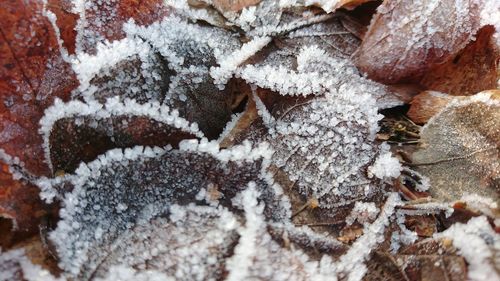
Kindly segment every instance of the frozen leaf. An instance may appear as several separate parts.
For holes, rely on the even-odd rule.
[[[329,13],[334,11],[340,8],[350,9],[354,9],[354,8],[363,3],[371,1],[372,0],[307,0],[305,1],[306,5],[312,5],[320,7],[326,12]]]
[[[2,8],[0,12],[0,23],[2,34],[0,41],[0,47],[2,55],[0,59],[0,93],[2,102],[0,106],[0,147],[7,153],[18,158],[24,163],[27,170],[38,175],[46,175],[50,172],[43,160],[42,139],[37,132],[38,122],[43,114],[44,109],[52,103],[55,97],[65,99],[69,98],[70,91],[78,85],[70,65],[65,60],[64,54],[59,48],[57,35],[50,21],[44,14],[42,2],[36,1],[27,2],[19,1],[2,2]]]
[[[441,92],[431,91],[424,91],[414,97],[410,103],[411,104],[410,108],[407,113],[408,117],[414,122],[418,124],[424,124],[428,122],[431,118],[442,110],[448,103],[452,101],[454,97]]]
[[[55,104],[46,110],[44,117],[40,121],[41,126],[40,132],[44,139],[45,156],[52,170],[73,171],[81,161],[87,162],[109,149],[119,147],[130,147],[136,145],[175,145],[183,139],[193,137],[203,137],[197,126],[178,116],[178,112],[158,103],[149,103],[141,104],[134,100],[128,99],[122,101],[117,97],[107,99],[104,104],[95,101],[86,103],[75,101],[66,103],[56,100]]]
[[[218,9],[224,11],[231,11],[236,12],[241,11],[241,10],[250,6],[254,6],[262,1],[260,0],[213,0],[213,5]]]
[[[157,218],[150,221],[139,223],[133,228],[125,232],[117,238],[112,247],[96,268],[93,276],[98,279],[103,276],[114,266],[126,266],[138,269],[142,272],[153,270],[183,280],[194,280],[221,279],[225,273],[224,260],[233,249],[238,237],[236,229],[240,226],[238,218],[226,209],[206,206],[186,206],[172,205],[169,210],[169,218]],[[107,280],[111,280],[108,272]]]
[[[429,191],[434,197],[446,200],[457,200],[467,193],[473,193],[498,200],[499,174],[499,159],[498,150],[500,137],[498,133],[500,116],[499,103],[496,91],[487,91],[463,100],[455,100],[451,102],[438,114],[431,119],[421,131],[421,140],[425,145],[412,154],[413,165],[418,171],[430,179],[431,187]]]
[[[117,95],[123,98],[132,98],[142,103],[156,101],[177,109],[180,115],[191,122],[196,122],[207,137],[213,139],[219,135],[232,114],[232,102],[236,95],[233,90],[233,80],[222,89],[215,84],[210,74],[210,68],[215,65],[240,46],[239,41],[232,37],[230,33],[222,29],[205,27],[192,24],[175,16],[172,16],[147,27],[142,27],[129,22],[125,28],[128,38],[98,47],[95,55],[82,54],[75,66],[81,85],[77,94],[87,100],[96,99],[100,100]]]
[[[468,267],[467,276],[469,280],[496,280],[500,279],[500,274],[497,267],[498,263],[498,248],[500,237],[491,227],[485,216],[471,219],[467,224],[455,224],[445,231],[434,236],[437,238],[445,238],[452,239],[453,246],[457,249],[459,254],[465,258],[468,263]]]
[[[420,82],[420,84],[431,90],[443,92],[455,96],[468,96],[486,90],[496,88],[497,84],[497,73],[499,65],[500,55],[500,50],[496,47],[492,36],[495,30],[494,26],[485,26],[479,30],[475,37],[475,41],[471,42],[452,59],[443,64],[440,64],[427,71]]]
[[[345,29],[337,19],[331,20],[296,29],[279,40],[275,40],[236,72],[236,76],[262,88],[269,89],[282,95],[298,96],[321,95],[330,92],[338,91],[343,87],[355,87],[359,93],[370,93],[377,101],[377,105],[381,108],[392,107],[402,103],[391,89],[361,76],[349,57],[354,51],[358,45],[358,39]]]
[[[62,278],[60,279],[53,276],[50,272],[43,268],[39,265],[33,264],[30,260],[26,255],[24,249],[17,249],[4,252],[0,251],[0,279],[3,280],[19,281],[30,280],[58,281],[63,281],[66,279]]]
[[[134,55],[119,62],[115,65],[103,69],[94,76],[89,83],[90,84],[88,90],[84,90],[80,95],[88,99],[91,97],[103,102],[108,98],[115,96],[119,96],[122,98],[128,98],[136,100],[141,103],[151,102],[152,101],[163,102],[166,94],[173,71],[169,70],[167,64],[159,54],[155,54],[147,45],[142,45],[148,52],[144,55]]]
[[[58,27],[59,33],[60,38],[62,42],[62,45],[70,55],[75,53],[77,31],[75,29],[79,16],[73,12],[74,3],[69,0],[47,0],[46,5],[47,14],[51,13],[55,16],[51,19],[53,25]]]
[[[132,19],[139,25],[149,25],[166,17],[169,12],[163,1],[157,0],[136,1],[134,0],[119,0],[93,1],[78,1],[73,3],[72,12],[78,15],[78,20],[74,28],[77,30],[76,41],[76,48],[77,52],[83,52],[94,53],[98,44],[108,41],[120,40],[126,36],[123,30],[123,24]]]
[[[456,254],[451,250],[444,251],[441,247],[437,247],[442,252],[434,251],[407,251],[403,254],[390,255],[390,253],[379,251],[374,253],[369,263],[370,274],[365,276],[364,280],[403,280],[450,280],[463,281],[467,280],[466,275],[467,268],[464,259]],[[429,244],[434,241],[421,244]]]
[[[473,35],[480,29],[480,19],[479,15],[481,6],[480,1],[455,0],[426,0],[424,1],[385,1],[379,8],[371,23],[370,27],[356,55],[356,65],[372,79],[388,83],[394,83],[407,81],[418,82],[427,71],[435,65],[444,63],[450,60],[473,39]]]
[[[373,99],[368,95],[353,92],[352,89],[341,88],[341,92],[334,94],[328,93],[323,96],[303,99],[293,99],[287,104],[278,105],[269,113],[262,103],[257,101],[257,107],[268,129],[267,139],[275,150],[272,159],[273,164],[284,171],[292,182],[292,190],[297,190],[306,198],[314,197],[318,199],[321,207],[327,207],[331,208],[349,204],[358,198],[368,198],[381,191],[374,189],[372,180],[365,169],[372,164],[377,155],[380,148],[372,143],[377,129],[377,123],[379,119]],[[391,177],[393,171],[399,173],[398,167],[377,173],[378,178]],[[356,100],[351,99],[355,95]]]
[[[113,246],[120,242],[120,237],[141,221],[147,221],[162,214],[167,215],[172,204],[186,204],[196,201],[195,197],[201,190],[214,185],[223,197],[218,201],[222,206],[231,207],[231,199],[252,180],[259,189],[263,189],[262,198],[267,202],[265,214],[270,219],[283,218],[286,213],[272,206],[279,206],[279,199],[273,196],[274,190],[261,176],[260,161],[251,161],[261,157],[265,150],[252,150],[247,146],[236,147],[231,150],[217,152],[217,146],[212,143],[190,141],[181,146],[181,151],[164,151],[138,147],[124,151],[112,150],[87,165],[81,165],[74,176],[68,176],[64,179],[47,180],[42,184],[47,195],[51,189],[62,190],[56,186],[71,184],[72,191],[64,195],[63,207],[60,221],[56,230],[51,233],[51,239],[56,246],[63,269],[75,276],[88,277],[96,270],[103,259],[113,253]]]
[[[7,164],[1,162],[0,181],[0,218],[12,221],[11,229],[1,229],[5,232],[1,240],[2,244],[10,244],[20,237],[29,234],[37,233],[40,221],[46,216],[49,210],[41,201],[38,195],[39,191],[37,187],[25,181],[21,181],[11,173]],[[6,241],[3,239],[7,239],[10,231],[17,233],[16,237],[12,237]],[[6,224],[2,227],[8,227]]]

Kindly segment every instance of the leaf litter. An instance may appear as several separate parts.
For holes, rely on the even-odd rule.
[[[495,261],[498,236],[493,229],[496,205],[483,196],[495,197],[495,161],[487,165],[486,194],[448,198],[434,197],[445,202],[405,202],[393,188],[400,177],[417,175],[403,164],[419,171],[422,178],[416,189],[438,195],[440,188],[433,176],[420,169],[422,162],[399,162],[389,145],[378,140],[380,110],[403,104],[394,88],[371,80],[358,71],[351,57],[362,58],[371,39],[391,37],[373,35],[383,22],[387,5],[396,5],[391,15],[404,14],[398,1],[382,4],[363,43],[342,25],[343,12],[330,13],[342,6],[359,5],[362,1],[272,1],[240,2],[234,6],[222,1],[166,1],[148,21],[140,17],[155,1],[148,1],[137,13],[130,16],[127,3],[103,2],[73,6],[79,17],[76,26],[75,54],[61,53],[74,72],[79,84],[71,93],[71,101],[55,100],[37,120],[43,163],[50,172],[42,176],[18,159],[2,151],[2,161],[9,165],[13,175],[39,187],[42,200],[60,203],[58,225],[49,231],[47,250],[53,251],[63,272],[59,277],[29,260],[19,248],[0,253],[2,279],[53,280],[254,280],[370,280],[372,272],[409,279],[411,267],[403,257],[414,256],[421,260],[423,253],[407,249],[421,242],[423,233],[435,240],[450,239],[458,254],[453,260],[457,268],[444,270],[474,280],[498,279]],[[424,31],[410,36],[421,36],[442,54],[425,58],[431,64],[455,54],[467,44],[479,24],[472,20],[450,38],[433,31],[434,20],[424,24]],[[480,210],[482,215],[442,229],[431,215],[452,215],[455,211],[448,201],[460,200]],[[427,124],[421,132],[423,141],[432,126],[461,107],[494,107],[496,102],[481,94],[471,98],[473,103],[453,102]],[[428,2],[439,11],[469,16],[477,11],[481,3]],[[410,65],[393,67],[388,78],[391,82],[425,71],[426,67]],[[480,132],[472,135],[494,141],[495,135],[488,124],[484,126],[464,125]],[[410,216],[429,216],[425,231],[407,226]],[[418,40],[409,40],[409,62],[423,50]],[[426,16],[418,15],[408,23],[420,27]],[[452,259],[450,252],[438,251],[435,258]],[[477,169],[483,171],[485,161],[492,160],[486,156]],[[463,268],[459,255],[466,259],[468,271]],[[399,52],[391,43],[386,52]],[[461,17],[449,25],[462,25]],[[481,252],[479,262],[474,259],[479,248]],[[476,194],[476,185],[467,189]],[[369,64],[384,67],[390,63]],[[457,124],[444,124],[448,130]],[[380,269],[389,260],[391,265]]]

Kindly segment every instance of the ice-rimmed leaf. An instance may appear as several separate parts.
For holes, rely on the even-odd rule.
[[[343,89],[344,93],[328,94],[324,96],[302,99],[278,106],[269,113],[262,103],[258,108],[270,135],[265,136],[275,150],[272,160],[273,164],[284,171],[293,184],[293,189],[296,189],[307,198],[313,197],[319,199],[320,206],[327,207],[340,206],[351,203],[356,199],[369,197],[381,191],[373,185],[367,170],[382,149],[374,142],[374,136],[378,127],[377,123],[380,118],[374,105],[374,100],[368,95],[357,95],[355,100],[351,99],[355,95],[351,89]],[[390,171],[382,172],[376,176],[381,178],[388,176]]]
[[[55,104],[46,110],[45,115],[40,122],[41,126],[40,131],[44,138],[45,150],[45,156],[53,171],[61,170],[66,171],[73,171],[80,162],[88,162],[109,149],[119,147],[130,147],[136,145],[157,145],[164,146],[168,144],[176,146],[181,140],[196,137],[203,137],[197,126],[178,116],[178,112],[157,102],[141,104],[134,100],[128,99],[121,100],[118,96],[106,100],[104,104],[94,101],[86,103],[78,101],[71,101],[66,104],[57,99]]]
[[[73,95],[83,98],[88,101],[95,99],[101,100],[116,95],[137,100],[141,103],[156,101],[177,109],[181,116],[192,122],[196,122],[208,138],[216,138],[229,120],[232,113],[232,102],[235,95],[230,82],[225,88],[215,84],[209,70],[241,45],[238,39],[226,30],[192,24],[174,15],[146,27],[137,26],[134,22],[127,23],[125,29],[128,38],[98,47],[95,55],[80,54],[74,67],[81,83],[80,90]]]
[[[237,241],[238,237],[236,230],[240,225],[238,217],[222,207],[198,206],[191,205],[185,206],[171,205],[169,209],[169,218],[157,218],[150,221],[139,222],[136,226],[120,235],[113,244],[106,257],[101,261],[94,274],[95,278],[104,277],[111,280],[113,266],[119,266],[138,269],[140,272],[155,271],[179,280],[192,280],[221,279],[225,273],[224,260],[229,255]]]
[[[474,35],[480,27],[480,17],[479,17],[481,1],[427,0],[418,2],[396,1],[386,1],[378,8],[377,13],[374,17],[356,56],[356,65],[372,79],[383,82],[390,83],[409,81],[417,82],[431,67],[449,60],[472,40]]]
[[[421,133],[421,141],[426,145],[411,155],[415,169],[430,179],[431,186],[429,190],[433,197],[445,200],[459,200],[464,194],[473,193],[498,200],[499,192],[498,188],[500,179],[498,158],[500,115],[498,96],[498,91],[486,91],[467,98],[453,100],[423,127]]]
[[[252,150],[248,145],[236,147],[231,150],[219,150],[213,143],[191,141],[181,145],[181,150],[172,150],[168,151],[139,147],[124,150],[112,150],[87,165],[82,164],[75,174],[60,178],[40,182],[45,194],[50,197],[60,193],[63,197],[63,208],[60,213],[62,218],[56,230],[51,233],[51,239],[56,246],[61,262],[62,268],[73,275],[88,278],[104,258],[112,250],[112,246],[123,233],[134,227],[139,220],[148,220],[160,215],[167,215],[172,204],[186,204],[197,201],[196,194],[212,185],[221,196],[219,201],[222,206],[231,207],[231,199],[241,190],[245,189],[248,183],[253,182],[262,192],[262,199],[267,202],[265,215],[270,219],[286,218],[286,210],[280,207],[280,200],[273,188],[261,174],[261,158],[266,149]],[[65,194],[61,188],[73,190]]]

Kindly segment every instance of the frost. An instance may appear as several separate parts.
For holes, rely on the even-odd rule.
[[[96,278],[95,281],[109,281],[124,280],[147,281],[172,281],[176,278],[169,277],[163,273],[153,270],[137,270],[131,267],[126,266],[122,265],[118,265],[110,268],[110,269],[104,278]]]
[[[346,254],[341,257],[340,260],[336,266],[338,272],[349,272],[347,280],[352,281],[362,279],[366,272],[366,267],[364,263],[374,246],[380,243],[384,240],[384,233],[385,227],[390,223],[390,216],[393,215],[395,207],[401,204],[399,197],[396,193],[389,194],[389,196],[379,216],[372,224],[365,226],[363,236],[356,240]]]
[[[402,165],[397,158],[393,157],[391,152],[385,152],[377,158],[372,166],[368,168],[369,172],[379,179],[390,178],[395,178],[399,176],[402,169]]]
[[[240,228],[238,232],[240,235],[239,243],[234,250],[234,254],[227,262],[227,268],[229,272],[227,280],[250,280],[254,279],[267,280],[306,280],[310,274],[316,271],[317,263],[310,261],[306,254],[296,251],[290,251],[280,247],[265,230],[266,224],[263,214],[264,206],[257,201],[259,194],[254,185],[250,185],[247,189],[243,191],[240,199],[244,209],[246,222],[245,227]]]
[[[390,179],[399,176],[402,167],[386,146],[375,141],[381,109],[401,104],[390,88],[364,77],[351,60],[361,41],[344,27],[341,13],[325,13],[305,6],[316,5],[328,12],[336,10],[341,1],[195,1],[167,0],[168,16],[147,24],[133,16],[129,20],[119,13],[120,0],[74,1],[73,8],[78,15],[76,55],[62,55],[71,64],[81,85],[73,91],[69,101],[56,100],[40,121],[39,133],[43,136],[45,157],[54,170],[68,172],[53,178],[31,178],[41,189],[40,196],[48,202],[58,201],[61,205],[57,227],[48,234],[63,271],[61,279],[88,280],[361,280],[366,274],[372,252],[388,249],[389,236],[393,253],[402,245],[413,243],[417,237],[404,224],[405,215],[452,212],[450,204],[433,202],[395,212],[395,207],[402,204],[397,193],[389,193]],[[0,273],[10,277],[21,274],[28,280],[51,279],[47,272],[31,264],[19,251],[0,254]],[[223,150],[223,140],[254,104],[256,132]],[[302,199],[320,202],[304,212],[319,219],[342,218],[341,222],[321,228],[305,223],[298,227],[297,205]],[[363,234],[349,245],[340,241],[338,227],[363,225]],[[434,21],[421,22],[418,14],[401,21],[416,21],[416,35],[424,30],[436,36],[440,34]],[[475,245],[482,249],[497,241],[490,229],[477,235],[468,229]],[[480,210],[497,206],[491,201],[471,195],[461,198]],[[0,159],[12,166],[23,164],[0,149]],[[441,2],[427,1],[429,7],[419,6],[419,10],[429,14]],[[110,138],[109,144],[94,147],[93,136]],[[494,104],[487,95],[477,95],[472,101]],[[454,35],[473,31],[472,23],[468,23]],[[46,15],[57,30],[57,17],[46,10]],[[458,15],[468,15],[467,6],[456,6]],[[471,277],[479,276],[478,264],[472,264]],[[462,229],[460,225],[443,232],[443,236]],[[248,98],[247,112],[242,112],[243,96]],[[491,258],[492,253],[482,253],[481,263]],[[475,223],[469,222],[484,231],[487,222]],[[74,172],[69,167],[72,160],[80,164]],[[82,150],[97,150],[84,156],[75,146]],[[469,249],[456,245],[469,258]],[[425,190],[429,186],[424,182],[417,190]]]
[[[426,0],[424,1],[388,1],[379,6],[357,54],[356,59],[357,66],[375,80],[390,83],[395,83],[409,80],[418,81],[432,65],[441,63],[450,59],[470,42],[480,27],[480,8],[483,0],[470,1],[466,0]]]
[[[493,92],[486,91],[463,99],[455,99],[451,101],[423,127],[420,134],[422,142],[428,144],[425,148],[421,148],[411,155],[414,163],[429,163],[425,165],[421,165],[414,168],[419,172],[430,179],[431,186],[429,190],[433,197],[451,201],[460,199],[466,193],[475,193],[484,197],[499,198],[494,186],[498,186],[499,157],[498,150],[498,128],[500,128],[500,101],[493,96]]]
[[[239,66],[265,46],[271,41],[271,37],[257,37],[251,41],[242,45],[241,49],[236,51],[230,55],[219,62],[219,67],[211,68],[210,73],[214,79],[214,83],[221,84],[225,84],[229,79],[237,68]]]
[[[328,92],[333,93],[349,87],[356,90],[356,95],[368,93],[376,99],[379,108],[393,107],[402,103],[390,93],[387,87],[360,76],[354,64],[342,54],[339,55],[337,49],[325,44],[322,33],[318,34],[313,30],[308,30],[301,34],[297,30],[289,41],[291,46],[289,50],[285,49],[270,55],[261,62],[244,66],[239,69],[236,75],[248,82],[263,88],[269,89],[284,95],[299,96],[322,95]],[[296,71],[294,66],[296,63]]]
[[[211,207],[190,205],[186,206],[172,205],[170,209],[170,219],[159,218],[139,224],[135,227],[121,235],[112,246],[112,250],[101,263],[97,270],[99,275],[109,269],[107,280],[115,272],[122,274],[123,270],[115,270],[116,266],[140,269],[140,274],[150,274],[154,276],[168,276],[173,280],[203,280],[220,278],[223,272],[220,267],[224,258],[232,248],[233,243],[237,239],[236,228],[239,224],[237,218],[226,209],[221,207],[217,208]]]
[[[469,264],[468,271],[468,278],[471,280],[498,280],[500,277],[491,259],[495,259],[494,255],[497,255],[500,245],[500,238],[491,227],[486,217],[482,216],[470,219],[467,224],[463,224],[457,223],[453,225],[448,229],[441,233],[436,234],[434,238],[448,238],[453,240],[453,245],[458,249],[460,254],[466,259]]]
[[[65,176],[63,181],[55,180],[53,188],[58,189],[61,184],[72,185],[72,191],[64,194],[63,207],[60,213],[61,219],[55,231],[49,235],[55,245],[61,261],[60,266],[73,276],[87,277],[98,268],[104,258],[115,252],[114,247],[126,233],[143,221],[147,221],[163,214],[174,213],[171,207],[175,204],[192,202],[201,188],[214,187],[223,195],[220,201],[221,205],[231,206],[230,200],[251,181],[255,181],[256,186],[260,189],[265,189],[262,196],[268,200],[274,199],[273,190],[264,188],[268,185],[265,180],[259,179],[261,174],[260,161],[249,162],[244,160],[234,161],[220,161],[213,157],[211,153],[198,150],[166,151],[161,154],[148,153],[143,147],[131,149],[110,151],[89,164],[82,164],[73,175]],[[270,218],[284,216],[278,206],[279,202],[268,201],[265,213]],[[200,143],[195,148],[202,149],[204,144]],[[230,175],[229,179],[219,175]],[[218,155],[224,154],[222,150]]]
[[[380,118],[376,110],[373,99],[368,95],[356,94],[356,100],[351,99],[355,92],[351,89],[341,89],[344,91],[334,94],[326,94],[325,96],[301,101],[286,108],[273,112],[274,118],[268,121],[269,135],[268,140],[275,151],[272,158],[272,163],[285,171],[298,190],[307,197],[319,198],[320,206],[327,207],[332,207],[362,196],[372,196],[374,191],[366,193],[372,183],[363,171],[363,167],[367,166],[377,154],[377,146],[372,144],[378,127],[377,123]],[[266,112],[265,107],[258,110]]]
[[[62,277],[58,279],[49,272],[38,265],[33,264],[26,256],[23,249],[10,250],[6,252],[2,252],[0,248],[0,280],[16,280],[39,281],[65,281],[66,279]]]
[[[132,20],[124,25],[125,38],[111,43],[98,44],[96,54],[79,53],[73,63],[73,67],[80,81],[80,87],[72,95],[83,97],[87,102],[96,99],[102,102],[107,98],[117,95],[123,99],[127,98],[134,99],[141,103],[158,102],[178,110],[181,116],[192,122],[196,122],[207,137],[216,138],[231,115],[229,104],[232,98],[229,89],[222,91],[215,84],[210,74],[210,68],[215,66],[240,48],[240,43],[232,34],[222,29],[191,24],[178,16],[172,15],[147,27],[138,26]],[[228,72],[227,63],[221,70]],[[243,47],[242,52],[249,52]],[[223,76],[229,78],[231,73]]]
[[[198,129],[197,124],[191,124],[186,120],[178,116],[178,112],[158,103],[152,103],[140,104],[134,100],[128,99],[121,101],[119,97],[114,97],[106,100],[104,104],[95,101],[91,101],[84,103],[76,100],[65,103],[59,100],[55,100],[54,105],[45,110],[45,114],[40,120],[40,126],[39,131],[43,138],[44,142],[44,149],[46,160],[52,170],[51,150],[50,137],[54,126],[60,119],[68,119],[79,120],[79,118],[93,120],[93,122],[118,116],[131,117],[145,117],[149,119],[193,135],[200,137],[205,136]],[[90,124],[90,121],[85,122]]]
[[[357,221],[362,224],[364,224],[376,218],[376,217],[379,212],[379,210],[376,206],[374,202],[362,202],[356,201],[354,207],[349,215],[346,219],[346,225],[350,225],[356,221]]]

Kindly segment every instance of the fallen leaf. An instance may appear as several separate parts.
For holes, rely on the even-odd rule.
[[[493,35],[496,29],[492,26],[488,25],[480,29],[475,36],[475,40],[471,42],[462,50],[451,59],[443,64],[439,64],[425,72],[420,83],[427,89],[444,93],[455,96],[468,96],[485,90],[492,89],[497,87],[497,71],[499,66],[500,54],[500,50],[495,46]]]
[[[17,157],[25,164],[25,168],[30,172],[37,175],[47,175],[51,173],[43,159],[42,138],[38,134],[38,123],[45,109],[50,106],[56,97],[67,100],[71,91],[79,84],[70,66],[64,59],[60,52],[56,35],[50,21],[44,15],[42,2],[34,1],[27,2],[19,1],[9,1],[3,3],[0,13],[0,28],[2,32],[0,40],[0,94],[2,102],[0,106],[0,148],[10,155]]]
[[[0,241],[0,245],[5,248],[11,246],[15,242],[34,234],[38,232],[40,222],[48,215],[50,208],[45,205],[38,196],[39,188],[25,181],[15,180],[9,170],[8,165],[2,163],[0,173],[0,217],[1,221],[8,220],[12,223],[2,223],[0,232],[2,233]]]
[[[448,201],[459,200],[463,194],[473,193],[498,200],[500,182],[498,149],[500,145],[500,115],[498,95],[498,90],[483,92],[463,100],[454,100],[423,127],[421,133],[421,142],[426,145],[412,154],[412,166],[423,175],[429,177],[431,185],[429,191],[434,198],[441,199]]]
[[[418,124],[424,124],[428,122],[430,118],[431,118],[442,110],[448,103],[452,101],[454,97],[440,92],[430,91],[424,91],[414,97],[410,103],[411,104],[410,108],[407,113],[408,117],[414,122]]]
[[[392,84],[402,82],[418,82],[427,71],[436,65],[444,63],[451,59],[472,40],[473,36],[480,27],[479,4],[464,0],[457,1],[451,0],[426,0],[417,2],[397,1],[384,1],[382,5],[378,7],[378,12],[374,17],[355,58],[356,64],[361,71],[367,73],[369,77],[377,81]]]
[[[82,5],[77,5],[73,7],[73,11],[80,17],[74,28],[78,31],[76,42],[76,48],[80,51],[91,53],[95,53],[97,44],[121,39],[126,35],[123,29],[123,24],[132,19],[139,25],[146,26],[165,18],[169,12],[162,0],[145,0],[141,1],[133,0],[111,1],[101,1],[91,0]]]
[[[213,5],[218,9],[224,11],[238,12],[239,11],[250,6],[254,6],[260,3],[262,1],[260,0],[213,0]]]

